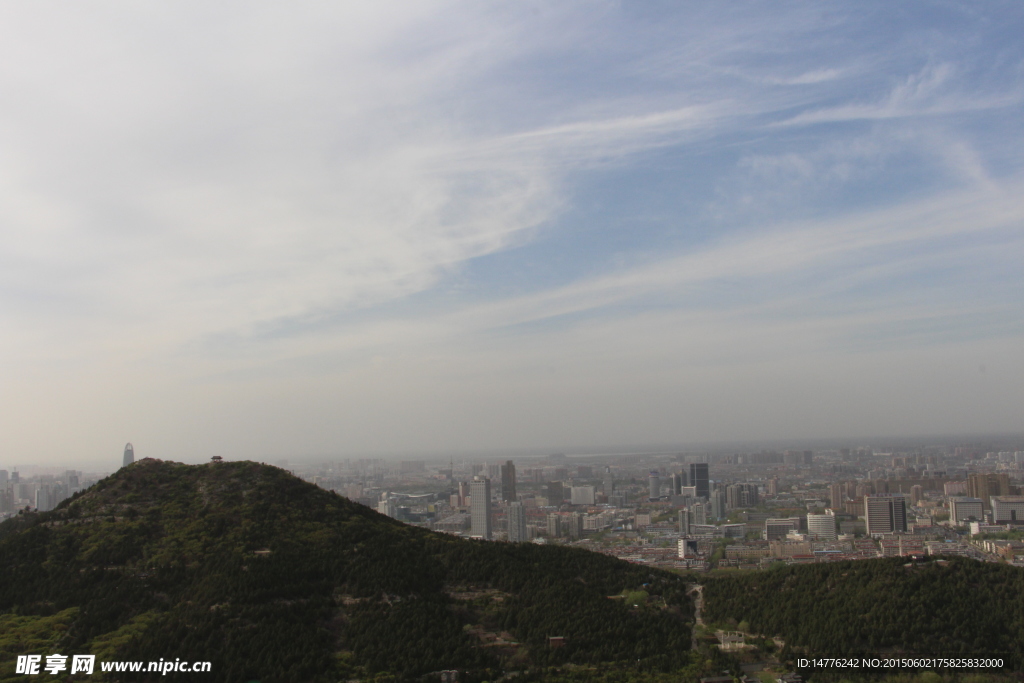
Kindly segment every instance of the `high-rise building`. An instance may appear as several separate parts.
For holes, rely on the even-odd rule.
[[[603,486],[605,495],[610,496],[614,490],[614,481],[610,467],[606,466],[604,471]]]
[[[470,484],[470,499],[471,535],[486,540],[491,540],[492,536],[491,502],[491,483],[488,477],[476,476]]]
[[[574,512],[568,515],[563,518],[563,525],[568,524],[567,532],[570,537],[577,540],[583,536],[583,514]]]
[[[767,496],[778,496],[778,480],[775,476],[766,481],[765,488],[765,492]]]
[[[458,494],[459,506],[466,506],[470,497],[470,487],[469,482],[459,482],[458,489]]]
[[[506,502],[511,502],[517,500],[516,487],[516,469],[513,461],[509,460],[501,467],[501,480],[502,500]]]
[[[0,470],[0,485],[4,485],[8,482],[9,478],[7,470]]]
[[[550,513],[547,517],[547,534],[551,537],[560,537],[562,533],[561,515],[554,513]]]
[[[690,463],[689,485],[696,487],[696,496],[707,500],[710,496],[709,472],[707,463]]]
[[[507,513],[508,528],[507,537],[509,542],[523,542],[529,540],[527,536],[527,532],[525,508],[521,502],[516,501],[509,503]]]
[[[983,503],[980,498],[962,497],[954,497],[949,499],[950,513],[950,519],[957,525],[961,525],[969,521],[980,521],[984,519],[984,510]]]
[[[906,498],[901,494],[874,494],[865,496],[864,510],[865,508],[866,530],[869,535],[887,534],[907,531]]]
[[[132,444],[128,442],[125,447],[123,457],[123,467],[132,464],[134,461],[134,452]]]
[[[690,518],[689,511],[684,508],[679,510],[678,514],[679,524],[679,533],[684,536],[690,534]]]
[[[650,472],[649,477],[649,498],[654,499],[660,497],[660,479],[659,472],[655,470]]]
[[[807,528],[808,534],[812,539],[821,540],[837,540],[837,534],[836,522],[834,514],[807,514]]]
[[[677,473],[673,473],[671,476],[672,488],[672,495],[681,495],[682,485],[682,478],[681,474]]]
[[[707,524],[707,514],[705,506],[703,503],[698,502],[690,506],[690,521],[691,529],[693,525],[703,525]]]
[[[967,496],[981,499],[985,510],[991,510],[991,504],[990,497],[995,496],[1004,496],[1009,495],[1009,475],[1005,473],[992,474],[974,473],[968,475],[967,488]]]
[[[35,491],[35,507],[38,511],[42,512],[51,511],[54,507],[54,503],[52,499],[51,491],[50,487],[44,485]]]
[[[727,517],[727,499],[726,492],[720,489],[717,489],[711,493],[711,516],[717,519],[723,519]]]
[[[830,494],[830,504],[833,509],[841,509],[844,501],[843,485],[840,483],[834,483],[829,486]]]
[[[923,487],[920,485],[912,485],[911,488],[911,505],[917,505],[923,498]]]
[[[548,503],[551,506],[558,506],[562,504],[564,500],[564,488],[562,482],[558,481],[550,482],[546,487]]]

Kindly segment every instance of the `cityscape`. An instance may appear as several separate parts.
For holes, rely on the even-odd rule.
[[[303,479],[407,524],[470,539],[569,545],[664,569],[707,571],[714,568],[767,568],[776,563],[795,564],[905,556],[951,555],[1024,566],[1024,451],[1013,441],[1003,451],[974,446],[932,446],[901,450],[878,450],[869,447],[822,450],[766,450],[743,453],[640,453],[592,456],[556,454],[500,460],[458,458],[427,460],[344,459],[316,464],[282,461],[274,463]],[[20,511],[48,511],[107,475],[74,470],[28,476],[0,468],[0,516],[9,517]],[[122,467],[136,462],[133,444],[125,445]]]
[[[1020,683],[1024,648],[1024,3],[1004,0],[645,2],[613,0],[314,3],[226,0],[215,3],[0,3],[0,683]]]

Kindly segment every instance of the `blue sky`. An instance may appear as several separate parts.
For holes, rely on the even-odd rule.
[[[101,460],[131,439],[141,455],[190,460],[221,456],[267,458],[457,450],[593,448],[630,444],[1022,431],[1019,407],[1024,404],[1024,135],[1024,10],[1019,3],[416,3],[347,7],[250,2],[150,7],[118,3],[4,6],[0,37],[0,462]]]

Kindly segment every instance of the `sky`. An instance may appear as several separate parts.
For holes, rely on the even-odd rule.
[[[1024,5],[1016,2],[779,2],[551,2],[283,3],[251,1],[209,3],[10,3],[0,6],[0,466],[113,460],[131,440],[137,455],[180,460],[310,457],[581,448],[747,440],[1024,432]]]

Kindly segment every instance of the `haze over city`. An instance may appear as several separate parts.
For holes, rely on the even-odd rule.
[[[1017,3],[811,4],[427,3],[362,6],[246,3],[8,5],[0,8],[0,448],[4,463],[118,462],[128,440],[142,457],[187,460],[488,451],[608,449],[625,446],[1020,432],[1024,389],[1024,135],[1024,8]]]

